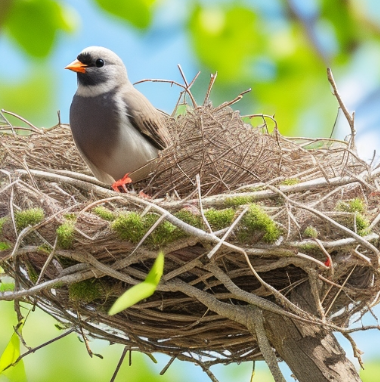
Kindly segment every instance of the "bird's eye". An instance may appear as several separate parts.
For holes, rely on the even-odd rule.
[[[103,59],[97,59],[95,63],[96,67],[100,67],[99,68],[104,66],[105,63]]]

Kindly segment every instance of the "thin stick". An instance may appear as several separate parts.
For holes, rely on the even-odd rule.
[[[216,80],[217,76],[218,73],[216,71],[215,74],[211,74],[210,76],[210,80],[208,88],[204,99],[203,104],[205,106],[207,102],[208,104],[210,94],[213,86]]]
[[[36,347],[29,350],[21,355],[12,363],[5,367],[3,371],[4,371],[10,367],[16,365],[21,359],[30,354],[35,352],[40,349],[70,334],[76,330],[73,327],[66,332],[58,336],[53,339],[46,342]]]
[[[240,93],[237,97],[230,101],[226,102],[223,103],[214,109],[214,112],[218,111],[228,106],[230,106],[236,103],[242,99],[244,94],[245,94],[251,91],[251,88],[248,89]]]
[[[110,382],[114,382],[122,364],[126,355],[129,349],[126,345],[123,350],[122,354],[119,360],[115,370],[111,379]]]
[[[204,214],[202,203],[201,186],[200,177],[198,173],[196,176],[196,180],[198,195],[198,202],[202,219],[204,223],[212,235],[213,231],[209,223]]]
[[[338,91],[335,81],[333,77],[332,70],[329,68],[327,68],[327,77],[333,89],[333,93],[337,100],[347,120],[351,130],[351,133],[350,148],[355,149],[355,137],[356,133],[354,123],[354,119],[355,113],[350,114],[343,101]]]
[[[22,117],[12,112],[1,109],[1,112],[4,113],[8,114],[22,121],[32,128],[32,130],[40,134],[44,134],[43,133],[42,129],[40,129],[35,126],[31,123]]]
[[[56,249],[58,240],[58,235],[55,239],[54,245],[52,250],[47,259],[41,270],[40,274],[37,280],[36,284],[40,284],[39,283],[44,275],[46,269],[50,263],[53,258],[55,254]]]

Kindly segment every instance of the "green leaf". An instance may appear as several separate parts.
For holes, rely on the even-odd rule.
[[[118,313],[132,306],[143,299],[147,298],[153,294],[162,276],[164,267],[164,253],[160,251],[149,273],[146,278],[143,282],[132,287],[126,291],[123,295],[118,298],[110,309],[108,314],[113,315]]]
[[[256,15],[251,8],[240,5],[229,5],[223,5],[205,6],[197,5],[192,12],[189,25],[190,35],[194,48],[196,54],[203,64],[207,66],[212,72],[218,71],[218,82],[223,81],[227,82],[241,79],[245,77],[250,70],[249,59],[251,55],[260,51],[261,43],[262,39],[258,19]]]
[[[119,0],[94,0],[103,9],[111,14],[121,18],[127,21],[134,26],[141,29],[145,29],[151,24],[152,18],[152,7],[155,1],[156,0],[135,0],[131,1]]]
[[[13,380],[20,382],[27,382],[23,360],[20,360],[16,365],[11,367],[4,371],[8,366],[16,361],[20,355],[20,339],[16,331],[11,337],[11,338],[0,358],[0,374],[5,374]],[[21,335],[23,324],[22,322],[18,327],[18,331]]]
[[[52,0],[19,0],[14,2],[5,23],[5,29],[8,33],[29,55],[40,58],[45,57],[49,54],[53,47],[59,30],[70,32],[76,29],[78,17],[73,9]]]

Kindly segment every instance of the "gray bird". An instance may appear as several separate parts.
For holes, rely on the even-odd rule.
[[[65,68],[76,72],[78,87],[73,99],[70,110],[70,125],[75,143],[81,155],[92,171],[96,178],[105,183],[112,184],[115,190],[116,184],[133,181],[137,181],[147,176],[153,167],[148,163],[158,156],[158,152],[170,145],[170,136],[160,112],[152,106],[146,97],[133,87],[128,78],[126,69],[121,59],[112,51],[102,47],[92,46],[83,50],[72,63]]]

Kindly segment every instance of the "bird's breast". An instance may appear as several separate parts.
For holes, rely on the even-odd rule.
[[[85,160],[103,172],[110,175],[116,180],[122,178],[125,174],[133,171],[146,164],[147,161],[156,157],[158,150],[141,135],[132,125],[129,121],[126,110],[127,106],[123,102],[121,98],[119,99],[116,92],[110,92],[92,97],[74,96],[70,111],[70,124],[75,143]]]

